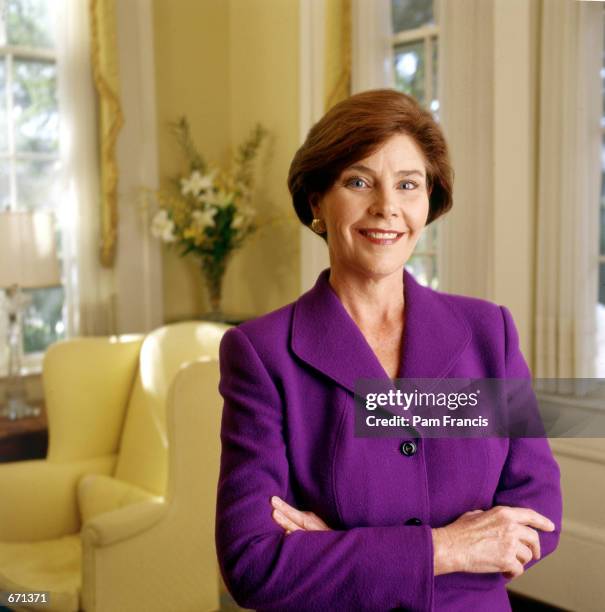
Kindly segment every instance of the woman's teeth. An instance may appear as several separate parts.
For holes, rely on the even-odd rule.
[[[397,242],[403,234],[396,232],[391,231],[369,230],[363,230],[359,230],[361,235],[374,244],[383,245],[391,245]]]
[[[364,234],[370,237],[378,239],[393,239],[397,237],[397,233],[372,232],[364,232]]]

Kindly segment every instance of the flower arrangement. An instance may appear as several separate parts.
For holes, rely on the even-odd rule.
[[[192,140],[188,120],[184,116],[170,126],[188,162],[188,171],[186,175],[172,178],[170,189],[158,192],[159,209],[151,220],[151,234],[168,245],[174,245],[181,248],[180,256],[192,255],[198,257],[209,294],[212,318],[220,318],[220,305],[223,279],[229,259],[235,250],[241,247],[248,237],[259,228],[255,220],[256,212],[250,203],[254,182],[253,163],[268,132],[260,124],[256,125],[249,136],[239,147],[227,170],[207,163]]]

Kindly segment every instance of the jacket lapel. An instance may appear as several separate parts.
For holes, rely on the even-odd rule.
[[[357,325],[349,315],[328,281],[330,268],[321,272],[314,286],[295,302],[291,331],[291,348],[298,357],[342,386],[354,393],[357,379],[390,379]],[[403,338],[403,352],[399,367],[398,378],[432,378],[438,380],[446,377],[469,343],[472,335],[470,327],[463,316],[445,295],[423,286],[404,267],[405,324]]]

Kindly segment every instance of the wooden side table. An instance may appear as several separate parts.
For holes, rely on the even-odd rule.
[[[34,404],[41,407],[40,416],[14,420],[0,417],[0,463],[33,459],[38,459],[46,457],[48,442],[48,436],[47,421],[44,402],[31,400]]]
[[[164,324],[169,324],[187,321],[198,321],[224,323],[230,325],[238,325],[246,321],[256,318],[261,315],[254,315],[242,313],[223,313],[218,319],[211,318],[207,315],[169,318],[164,321]]]
[[[222,313],[221,317],[215,319],[211,317],[207,317],[204,315],[201,316],[201,320],[206,321],[213,322],[217,322],[235,326],[252,319],[260,315],[252,315],[248,313]]]

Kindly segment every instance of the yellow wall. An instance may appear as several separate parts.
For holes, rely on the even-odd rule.
[[[351,79],[351,58],[352,0],[326,0],[324,8],[325,13],[324,56],[324,89],[325,111],[329,110],[332,106],[350,95]]]
[[[298,0],[154,0],[154,24],[160,177],[163,181],[184,168],[180,153],[166,127],[167,122],[185,113],[189,118],[196,141],[207,159],[226,162],[230,146],[237,146],[258,120],[270,130],[272,136],[260,159],[255,204],[261,214],[280,215],[288,220],[268,230],[260,231],[233,259],[225,279],[224,310],[248,314],[262,314],[297,298],[299,293],[299,232],[286,184],[288,166],[298,145]],[[176,253],[164,250],[164,319],[168,321],[201,314],[208,306],[195,258],[180,259]]]

